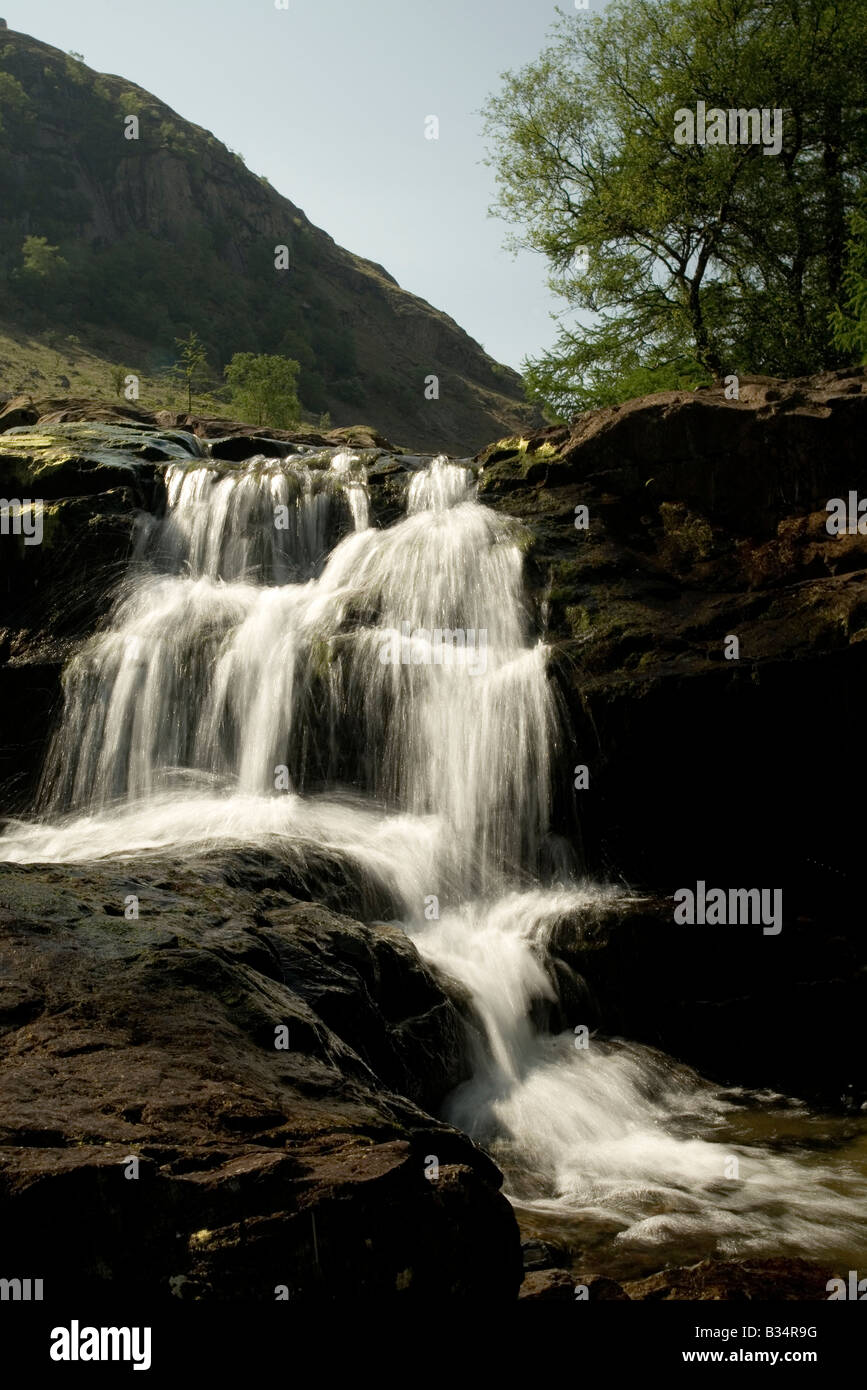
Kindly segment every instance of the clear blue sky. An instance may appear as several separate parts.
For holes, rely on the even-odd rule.
[[[536,58],[555,17],[555,0],[289,0],[288,10],[276,10],[274,0],[78,0],[0,0],[8,24],[62,49],[81,52],[89,67],[129,77],[194,122],[210,130],[345,247],[380,263],[406,288],[449,313],[496,358],[514,366],[553,342],[555,300],[546,287],[545,262],[529,252],[514,257],[502,248],[507,226],[486,214],[494,193],[494,172],[485,166],[479,109],[503,72]],[[435,113],[441,122],[439,141],[424,139],[424,118]]]

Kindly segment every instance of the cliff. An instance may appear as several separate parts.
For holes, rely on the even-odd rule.
[[[343,249],[210,133],[188,122],[149,93],[120,77],[97,74],[84,63],[24,34],[4,30],[0,39],[0,274],[4,289],[4,319],[49,340],[66,342],[71,335],[102,358],[143,374],[159,374],[175,357],[174,339],[194,329],[205,342],[216,375],[235,352],[272,352],[299,360],[301,404],[314,413],[329,412],[337,425],[368,417],[403,444],[434,449],[476,449],[493,435],[531,421],[518,374],[494,361],[449,317],[400,287],[386,270]],[[52,248],[38,269],[27,271],[21,251],[27,236],[45,238]],[[14,378],[13,362],[0,378],[11,394],[31,384]],[[288,247],[289,269],[275,269],[275,247]],[[439,399],[426,399],[426,380],[438,377]],[[138,122],[136,139],[125,138],[130,116]]]

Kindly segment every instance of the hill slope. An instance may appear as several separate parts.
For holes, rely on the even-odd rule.
[[[496,363],[449,317],[401,288],[384,269],[343,249],[208,132],[187,122],[149,93],[120,77],[96,74],[84,63],[24,34],[0,30],[0,265],[5,319],[50,342],[73,335],[95,356],[150,377],[166,370],[176,355],[174,339],[194,329],[205,340],[216,377],[236,350],[281,353],[301,361],[301,401],[310,412],[329,411],[336,426],[366,417],[386,433],[416,446],[470,452],[492,436],[530,424],[518,374]],[[27,237],[46,238],[48,246],[29,268],[21,250]],[[289,270],[275,270],[275,249],[288,246]],[[439,377],[439,400],[425,399],[426,377]],[[138,139],[126,139],[130,115],[138,119]],[[3,377],[8,391],[25,385]]]

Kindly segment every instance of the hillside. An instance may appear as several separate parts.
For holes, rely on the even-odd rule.
[[[450,317],[403,290],[383,268],[346,251],[206,130],[189,123],[149,93],[120,77],[97,74],[80,61],[24,34],[1,31],[0,47],[0,269],[5,337],[21,341],[23,357],[4,351],[0,387],[8,395],[64,387],[37,363],[61,350],[67,362],[86,356],[90,388],[103,377],[110,395],[111,367],[124,366],[143,377],[143,403],[163,406],[155,385],[176,357],[174,340],[194,329],[208,348],[215,383],[234,352],[276,352],[299,360],[301,403],[312,416],[328,411],[335,426],[366,419],[403,444],[469,453],[491,437],[532,423],[517,374],[492,360]],[[44,237],[49,245],[37,266],[27,265],[22,250],[26,237]],[[275,248],[288,246],[289,270],[275,270]],[[439,377],[439,400],[425,399],[426,377]],[[124,138],[130,115],[138,119],[138,139]]]

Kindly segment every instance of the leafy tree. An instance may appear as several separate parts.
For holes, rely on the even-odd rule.
[[[861,362],[867,362],[867,190],[866,188],[849,219],[850,238],[847,244],[848,260],[842,278],[843,304],[835,307],[831,315],[831,325],[836,345],[841,351],[858,357]]]
[[[867,7],[834,0],[613,0],[603,16],[560,15],[547,50],[526,68],[504,75],[504,87],[484,111],[499,188],[495,212],[516,227],[510,242],[542,253],[549,263],[552,287],[567,305],[553,350],[525,366],[531,394],[564,414],[644,389],[693,384],[731,370],[797,374],[839,361],[828,321],[842,284],[846,218],[867,165]],[[783,112],[783,146],[777,156],[764,156],[760,144],[678,144],[673,113],[703,100],[709,109],[780,108]]]
[[[300,418],[301,409],[297,393],[297,381],[300,368],[296,360],[273,355],[246,353],[235,353],[224,372],[233,402],[247,418],[260,425],[267,424],[279,428],[288,428]]]
[[[123,394],[126,380],[128,373],[126,367],[116,365],[111,367],[110,376],[111,383],[115,393],[119,396]]]
[[[188,396],[188,411],[192,411],[192,396],[194,387],[203,385],[208,375],[208,363],[206,349],[196,333],[192,330],[186,338],[175,338],[175,346],[180,349],[179,357],[174,365],[173,374],[186,388]]]
[[[58,247],[49,244],[46,237],[32,235],[25,238],[22,247],[23,272],[29,277],[42,281],[53,280],[68,266],[68,262],[61,256]]]

